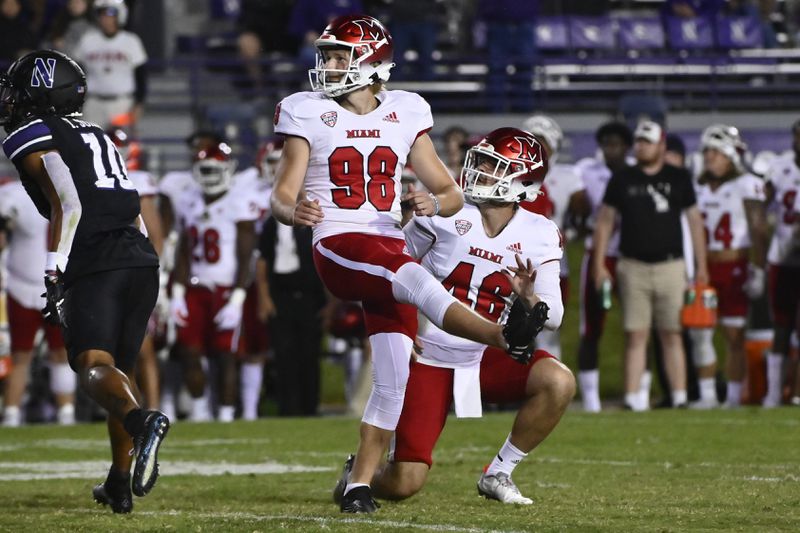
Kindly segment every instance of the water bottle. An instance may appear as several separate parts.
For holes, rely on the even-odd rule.
[[[610,279],[606,279],[602,281],[601,290],[601,300],[602,308],[607,311],[611,308],[611,301],[612,283]]]

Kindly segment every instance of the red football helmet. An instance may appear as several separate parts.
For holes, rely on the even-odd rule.
[[[274,167],[280,159],[284,143],[283,137],[275,137],[262,143],[260,146],[256,156],[256,166],[259,173],[259,177],[263,179],[268,183],[273,183],[275,179]]]
[[[123,158],[128,170],[140,170],[142,165],[142,146],[136,141],[131,140],[129,134],[122,128],[114,128],[106,131],[106,134],[112,141]]]
[[[200,185],[205,195],[215,195],[227,191],[230,187],[236,163],[231,157],[232,150],[226,143],[220,143],[199,151],[196,155],[192,170],[193,176]]]
[[[309,78],[313,90],[323,92],[330,97],[336,97],[374,83],[388,81],[393,63],[393,46],[391,36],[381,22],[372,17],[364,15],[339,16],[329,24],[315,43],[317,49],[316,58],[316,68],[309,70]],[[349,63],[346,69],[327,69],[325,52],[331,49],[343,49],[349,51]],[[331,75],[336,76],[336,80],[331,79]]]
[[[494,130],[477,144],[468,150],[461,176],[461,185],[466,195],[474,201],[479,203],[484,201],[517,202],[535,199],[548,171],[548,160],[545,149],[533,134],[516,128],[507,127]]]

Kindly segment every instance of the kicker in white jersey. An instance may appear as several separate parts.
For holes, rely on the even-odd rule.
[[[400,201],[401,193],[400,177],[411,147],[418,137],[431,129],[433,122],[430,107],[421,96],[403,91],[381,91],[376,96],[381,102],[375,110],[364,115],[358,115],[346,110],[324,94],[312,92],[300,92],[286,98],[277,106],[275,118],[275,133],[303,137],[310,143],[311,151],[304,186],[308,199],[318,201],[324,213],[324,220],[314,228],[314,242],[332,235],[354,232],[380,235],[402,238]]]

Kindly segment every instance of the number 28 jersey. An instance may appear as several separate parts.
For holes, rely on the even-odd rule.
[[[405,238],[411,256],[421,259],[421,265],[438,279],[453,296],[488,320],[499,323],[503,320],[513,302],[512,288],[502,270],[517,265],[514,254],[519,254],[524,264],[529,259],[536,270],[546,263],[554,262],[556,268],[563,254],[561,235],[555,223],[543,216],[519,209],[503,230],[494,237],[486,236],[479,209],[471,204],[465,204],[461,211],[450,217],[414,217],[404,228]],[[435,350],[437,362],[452,367],[470,366],[479,361],[485,346],[473,341],[454,336],[431,324],[427,330],[419,336],[423,344],[423,358],[433,354],[425,351],[425,344],[436,344],[439,349]],[[537,276],[534,286],[535,293],[553,308],[556,300],[561,298],[557,267],[551,280]]]
[[[31,121],[10,133],[2,143],[7,157],[17,166],[23,186],[42,216],[50,219],[50,206],[46,197],[34,180],[25,173],[22,163],[25,156],[38,151],[58,151],[60,169],[48,168],[48,173],[62,202],[76,203],[75,216],[63,221],[60,252],[70,258],[64,274],[64,281],[67,286],[79,276],[100,271],[158,265],[158,258],[151,244],[134,225],[140,209],[139,196],[134,185],[128,178],[123,160],[111,141],[97,125],[77,119],[57,116],[45,116]]]
[[[305,180],[305,188],[308,199],[318,201],[324,213],[324,220],[314,228],[314,242],[329,236],[345,233],[362,233],[404,238],[399,223],[401,216],[400,202],[401,190],[400,178],[410,149],[417,138],[431,129],[433,125],[430,107],[424,99],[416,94],[403,91],[382,91],[375,96],[381,101],[379,107],[364,115],[357,115],[343,108],[335,101],[318,92],[298,92],[284,99],[276,108],[274,120],[276,133],[303,137],[309,142],[311,153]]]

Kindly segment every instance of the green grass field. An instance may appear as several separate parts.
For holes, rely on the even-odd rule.
[[[570,410],[552,436],[519,467],[513,476],[524,493],[536,499],[533,506],[511,507],[476,496],[475,483],[481,467],[490,460],[511,426],[512,413],[493,413],[480,420],[450,420],[438,447],[428,484],[422,493],[402,503],[384,502],[378,513],[368,516],[344,516],[331,501],[330,491],[338,475],[343,457],[355,447],[358,419],[338,417],[306,419],[267,419],[252,423],[214,424],[176,423],[160,454],[163,475],[149,497],[136,500],[133,515],[119,516],[91,502],[91,486],[103,479],[108,457],[102,423],[72,427],[38,426],[0,430],[0,531],[18,532],[91,531],[228,531],[232,532],[305,531],[677,531],[700,530],[737,531],[799,531],[800,527],[800,426],[797,409],[784,408],[776,410],[609,412],[594,416]]]

